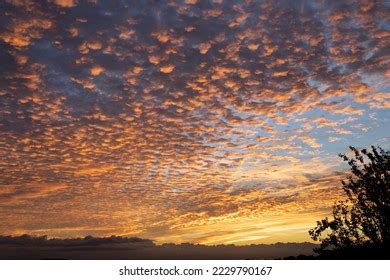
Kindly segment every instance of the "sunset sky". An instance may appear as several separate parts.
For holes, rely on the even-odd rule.
[[[332,203],[341,198],[340,181],[348,168],[336,154],[346,152],[349,145],[360,147],[376,145],[390,149],[390,5],[389,1],[286,1],[238,1],[218,0],[154,1],[0,0],[0,235],[30,234],[62,237],[123,235],[154,239],[158,242],[217,244],[238,244],[310,241],[308,230],[315,226],[315,221],[330,214]]]

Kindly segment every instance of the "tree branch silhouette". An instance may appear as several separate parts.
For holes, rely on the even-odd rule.
[[[390,152],[378,147],[371,146],[371,151],[364,149],[360,150],[354,147],[349,146],[354,156],[350,157],[345,154],[338,154],[342,159],[347,162],[350,167],[351,171],[346,180],[342,180],[342,187],[347,197],[346,201],[338,201],[333,207],[333,219],[325,218],[317,222],[317,226],[308,232],[313,240],[321,242],[320,247],[314,251],[321,254],[330,249],[341,251],[363,248],[374,248],[379,249],[388,248],[390,244],[390,189],[389,185],[390,171]]]

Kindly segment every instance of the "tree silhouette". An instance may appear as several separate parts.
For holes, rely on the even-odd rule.
[[[371,146],[371,152],[365,149],[359,150],[353,147],[349,147],[354,154],[351,158],[344,154],[338,154],[342,159],[347,162],[350,167],[352,174],[348,175],[347,180],[342,182],[343,189],[347,196],[346,201],[339,201],[333,207],[333,221],[327,218],[317,221],[317,226],[308,232],[313,240],[321,242],[320,247],[314,251],[321,254],[325,252],[329,249],[333,249],[339,251],[363,248],[372,248],[381,249],[388,248],[390,244],[390,188],[389,184],[390,172],[390,152],[378,147]],[[326,234],[325,238],[320,237]]]

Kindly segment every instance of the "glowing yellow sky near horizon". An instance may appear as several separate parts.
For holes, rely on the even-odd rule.
[[[240,244],[311,241],[308,232],[318,219],[331,214],[331,207],[342,195],[340,180],[345,178],[346,168],[336,154],[346,152],[349,145],[360,147],[376,145],[389,149],[389,119],[390,97],[388,48],[390,32],[388,22],[389,4],[381,1],[197,1],[165,1],[155,5],[141,1],[113,4],[108,1],[54,1],[50,2],[7,0],[2,4],[0,38],[0,162],[0,234],[32,234],[56,237],[127,235],[153,239],[158,243],[173,242],[189,242],[207,244]]]

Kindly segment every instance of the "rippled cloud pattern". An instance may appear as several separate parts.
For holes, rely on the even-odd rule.
[[[331,204],[341,196],[339,181],[346,173],[337,156],[350,145],[361,147],[373,145],[389,148],[390,62],[390,4],[385,1],[282,1],[229,1],[225,0],[147,1],[96,1],[58,0],[50,1],[2,0],[0,6],[0,231],[4,234],[30,233],[64,237],[121,234],[152,238],[159,242],[192,242],[208,244],[232,243],[241,244],[282,241],[309,241],[307,231],[319,217],[330,213]]]

